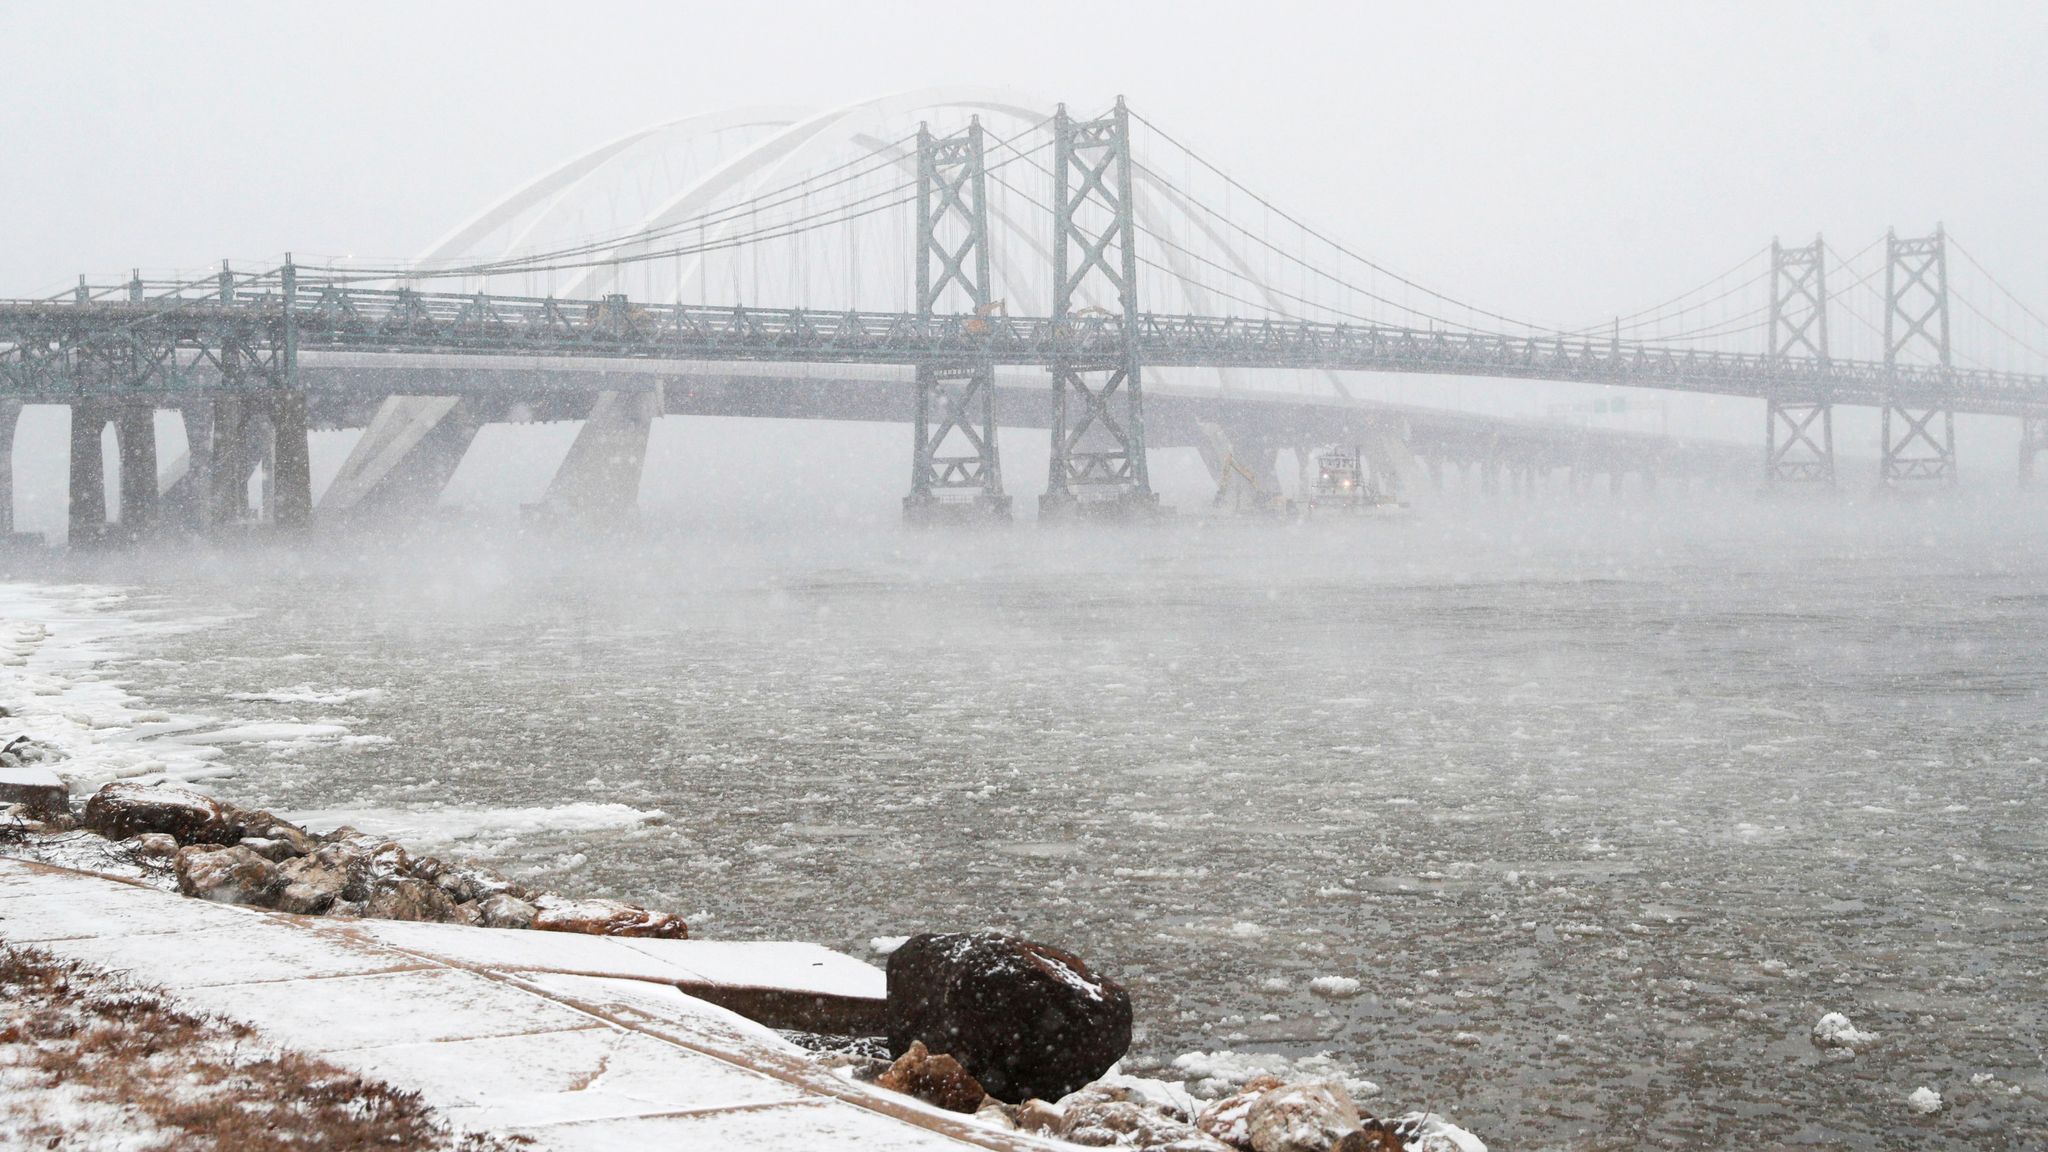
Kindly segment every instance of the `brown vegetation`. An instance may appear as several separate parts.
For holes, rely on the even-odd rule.
[[[315,1057],[268,1048],[246,1025],[181,1012],[158,993],[131,987],[103,973],[0,941],[0,1049],[47,1088],[69,1085],[161,1132],[165,1152],[295,1152],[368,1149],[452,1149],[461,1152],[495,1152],[515,1146],[501,1139],[449,1133],[417,1095],[345,1071]],[[50,1115],[34,1099],[0,1095],[0,1127],[16,1131],[25,1147],[65,1148],[79,1132],[66,1130],[78,1119]]]

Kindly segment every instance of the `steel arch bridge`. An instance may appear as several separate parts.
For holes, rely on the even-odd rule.
[[[155,406],[185,412],[200,520],[245,518],[247,476],[260,456],[277,493],[267,515],[289,527],[312,517],[304,438],[309,423],[354,423],[379,405],[340,487],[363,497],[395,470],[445,478],[453,463],[412,468],[412,455],[460,453],[481,421],[536,409],[585,419],[591,450],[573,449],[549,499],[616,512],[638,474],[590,477],[578,459],[635,459],[652,414],[693,411],[691,374],[754,381],[766,410],[800,365],[842,365],[838,391],[851,398],[893,369],[913,433],[909,517],[1007,517],[998,424],[1049,425],[1053,452],[1040,518],[1144,514],[1156,505],[1147,467],[1147,396],[1183,369],[1214,373],[1220,387],[1178,389],[1178,435],[1214,456],[1248,457],[1261,484],[1284,440],[1331,433],[1415,442],[1427,415],[1350,402],[1341,373],[1364,372],[1583,382],[1756,398],[1766,401],[1765,481],[1835,483],[1832,407],[1865,404],[1884,412],[1880,481],[1894,487],[1955,481],[1954,413],[2019,417],[2023,478],[2048,442],[2048,375],[1955,365],[1948,235],[1885,239],[1881,354],[1833,355],[1827,320],[1844,310],[1825,244],[1770,248],[1757,324],[1661,334],[1654,309],[1615,321],[1611,330],[1542,328],[1478,309],[1391,273],[1280,210],[1315,259],[1300,258],[1232,215],[1231,198],[1279,209],[1123,105],[1088,119],[1000,90],[952,89],[886,96],[825,112],[764,107],[671,120],[613,140],[520,185],[401,267],[298,263],[183,281],[86,282],[55,298],[0,302],[0,432],[28,401],[73,405],[74,488],[103,484],[85,447],[111,421],[123,446],[122,522],[137,531],[156,519],[158,499],[145,429]],[[1047,372],[1045,412],[1018,413],[1020,388],[996,383],[999,367]],[[1597,447],[1647,474],[1657,466],[1640,443],[1578,434],[1578,460]],[[82,539],[106,520],[89,492],[72,504]],[[1314,387],[1291,394],[1248,384],[1306,372]],[[1382,275],[1422,294],[1427,309],[1385,295]],[[1403,449],[1382,442],[1374,459],[1392,475]],[[1521,468],[1469,446],[1462,462]],[[1184,175],[1166,175],[1178,148]]]

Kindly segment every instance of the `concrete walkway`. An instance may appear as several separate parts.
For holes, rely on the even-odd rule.
[[[636,940],[367,920],[324,920],[193,900],[133,882],[0,856],[0,940],[88,963],[163,990],[184,1007],[245,1022],[281,1046],[320,1055],[340,1066],[418,1092],[450,1122],[462,1128],[528,1136],[541,1147],[571,1152],[638,1148],[812,1152],[824,1149],[926,1150],[979,1148],[1015,1152],[1071,1147],[1003,1131],[846,1078],[816,1063],[773,1031],[680,988],[878,998],[882,974],[871,966],[815,945]]]

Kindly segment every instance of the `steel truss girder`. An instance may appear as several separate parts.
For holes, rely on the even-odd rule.
[[[1836,474],[1832,430],[1832,404],[1827,401],[1805,402],[1772,400],[1767,402],[1767,427],[1765,477],[1767,485],[1786,483],[1836,483]]]
[[[1054,300],[1052,320],[1055,333],[1067,331],[1076,321],[1101,319],[1121,337],[1111,356],[1057,355],[1050,364],[1054,406],[1047,490],[1041,499],[1041,520],[1054,521],[1082,512],[1141,512],[1156,509],[1157,499],[1150,487],[1145,443],[1130,117],[1121,97],[1109,116],[1078,122],[1061,106],[1054,117]],[[1116,300],[1116,312],[1084,305],[1088,297]]]
[[[983,131],[977,115],[962,132],[938,139],[920,124],[917,161],[917,319],[927,327],[945,309],[971,334],[987,333],[993,310]],[[1009,518],[1010,500],[1003,492],[995,415],[994,363],[985,350],[952,363],[920,362],[916,369],[911,491],[904,499],[905,518],[917,523],[966,513],[976,517]],[[973,491],[972,502],[947,501],[942,493]]]
[[[1121,361],[1127,342],[1123,317],[1092,313],[1052,318],[770,309],[416,293],[329,283],[303,291],[293,315],[300,350],[709,361],[957,365],[986,358],[1001,366]],[[1717,352],[1646,345],[1613,348],[1608,341],[1447,332],[1368,325],[1142,313],[1137,324],[1137,354],[1145,365],[1424,373],[1574,381],[1767,398],[1830,396],[1836,404],[1947,404],[1959,411],[2013,415],[2048,411],[2048,377],[1934,365]],[[283,339],[280,299],[274,287],[258,293],[242,285],[233,304],[182,297],[79,305],[66,301],[0,301],[0,393],[62,404],[82,389],[130,388],[174,393],[271,387],[260,371],[226,382],[194,353],[230,338],[258,350]],[[149,373],[106,383],[102,348],[134,342],[146,350]]]

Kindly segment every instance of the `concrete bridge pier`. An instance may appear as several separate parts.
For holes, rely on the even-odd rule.
[[[122,536],[130,540],[138,539],[153,530],[159,522],[160,495],[157,483],[157,453],[154,404],[148,402],[121,405],[113,414],[118,448],[119,470],[119,522]]]
[[[651,424],[659,406],[658,395],[651,391],[631,392],[605,391],[598,395],[589,414],[539,505],[531,508],[545,519],[592,527],[612,527],[632,521],[637,512],[637,500]]]
[[[301,392],[214,397],[203,418],[195,419],[193,409],[184,409],[192,450],[185,475],[172,484],[172,491],[185,501],[199,495],[197,527],[213,531],[260,519],[285,532],[303,530],[311,521],[310,475],[305,398]],[[263,476],[256,507],[250,507],[248,486],[260,468]],[[203,425],[205,432],[194,437],[192,430]]]
[[[211,492],[210,471],[212,460],[212,400],[179,403],[175,406],[185,433],[187,451],[159,470],[158,480],[160,515],[165,524],[189,533],[197,533],[206,526],[208,501]]]
[[[310,526],[313,508],[310,479],[310,462],[306,395],[299,391],[282,391],[269,398],[268,413],[271,434],[269,478],[270,490],[266,495],[266,509],[274,529],[286,533],[302,532]]]
[[[68,543],[73,548],[97,546],[105,536],[107,520],[102,434],[108,418],[107,409],[93,401],[71,404],[68,493]]]
[[[388,395],[319,502],[320,512],[332,516],[416,515],[428,511],[456,469],[483,423],[466,399],[449,396]]]
[[[2022,433],[2019,454],[2019,483],[2022,488],[2033,487],[2037,481],[2037,459],[2040,454],[2048,451],[2048,415],[2029,415],[2022,417]]]
[[[260,448],[249,443],[253,424],[246,399],[239,396],[218,395],[209,402],[206,464],[200,471],[205,481],[201,526],[210,530],[240,523],[248,517],[247,487],[250,477],[260,459]]]
[[[23,405],[20,401],[9,398],[0,400],[0,545],[8,542],[14,534],[13,465],[12,458],[14,441]]]

